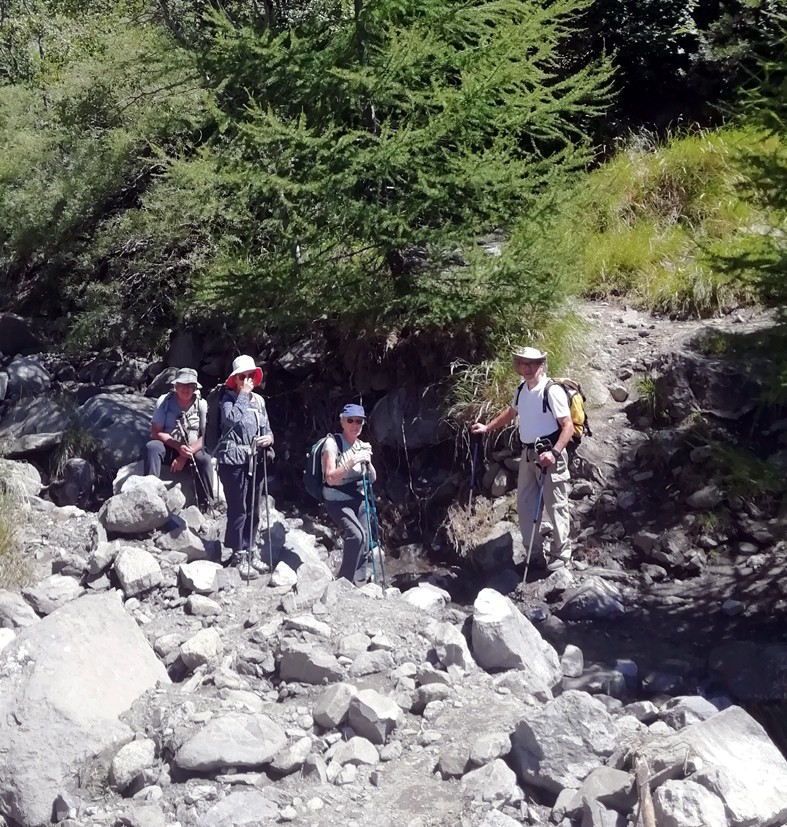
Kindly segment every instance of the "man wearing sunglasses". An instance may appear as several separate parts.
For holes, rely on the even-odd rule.
[[[566,449],[574,433],[567,395],[560,385],[549,382],[546,363],[547,353],[532,347],[520,347],[512,351],[514,368],[522,379],[508,407],[503,410],[488,424],[477,422],[470,428],[472,433],[482,434],[502,428],[519,418],[519,432],[523,448],[519,467],[517,504],[520,527],[525,545],[529,542],[531,525],[539,520],[538,509],[540,504],[552,528],[551,559],[546,568],[553,571],[568,565],[572,554],[569,507],[569,473]],[[537,529],[532,552],[535,563],[543,559],[542,536]],[[539,503],[541,486],[544,499]]]

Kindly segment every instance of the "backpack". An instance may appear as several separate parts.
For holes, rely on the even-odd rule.
[[[571,443],[576,447],[584,435],[593,436],[585,407],[586,397],[579,382],[569,378],[563,377],[548,380],[544,389],[543,398],[543,412],[552,411],[549,402],[549,391],[552,386],[559,385],[566,394],[571,418],[574,425],[574,435]],[[515,408],[518,404],[519,397],[524,382],[519,385],[515,402]]]
[[[304,471],[304,488],[309,495],[318,501],[322,501],[324,481],[322,467],[322,452],[325,441],[329,436],[333,436],[337,443],[337,445],[341,445],[340,438],[341,434],[330,434],[321,438],[312,445],[306,456]]]
[[[221,416],[220,403],[225,387],[224,383],[218,383],[208,394],[206,398],[207,404],[207,409],[205,433],[203,437],[203,448],[209,453],[213,454],[225,436],[221,434]]]

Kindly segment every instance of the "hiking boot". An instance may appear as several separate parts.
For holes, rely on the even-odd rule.
[[[258,549],[256,549],[251,552],[250,560],[250,564],[258,573],[263,574],[270,572],[270,567],[267,562],[264,562],[261,557]]]
[[[240,576],[244,581],[258,578],[259,574],[252,566],[249,559],[249,555],[247,551],[234,551],[230,561],[230,565],[238,569]]]
[[[562,558],[564,557],[559,557],[553,559],[548,563],[546,567],[548,571],[553,572],[557,571],[564,568],[571,568],[571,557]]]

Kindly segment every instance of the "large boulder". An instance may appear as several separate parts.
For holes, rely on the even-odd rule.
[[[7,354],[24,354],[34,352],[40,348],[41,342],[30,321],[12,313],[0,313],[0,352]]]
[[[516,608],[512,601],[493,589],[483,589],[477,596],[474,606],[472,633],[473,652],[476,662],[483,668],[489,670],[515,669],[523,670],[523,683],[529,691],[551,689],[561,682],[562,676],[559,658],[555,650],[543,640],[536,629]]]
[[[569,690],[537,711],[529,711],[528,717],[522,720],[511,737],[512,749],[511,756],[513,765],[523,785],[533,785],[556,795],[564,788],[578,788],[587,775],[610,755],[618,744],[618,733],[614,721],[602,703],[584,692]]]
[[[22,500],[38,495],[43,486],[40,474],[34,466],[27,462],[7,460],[0,458],[0,490],[8,492]]]
[[[169,510],[159,488],[161,484],[158,479],[151,477],[134,477],[130,479],[137,482],[133,485],[127,485],[121,492],[109,498],[102,507],[99,513],[99,519],[108,532],[130,535],[149,532],[162,526],[169,517]],[[142,484],[149,481],[150,484]]]
[[[664,770],[680,770],[691,759],[701,767],[690,779],[714,793],[725,805],[729,827],[774,827],[787,823],[787,762],[759,724],[741,708],[733,706],[705,720],[694,723],[671,736],[651,742],[640,750],[649,763],[653,772]]]
[[[51,387],[51,376],[44,366],[36,359],[31,357],[20,357],[15,359],[7,366],[6,371],[8,378],[8,393],[12,395],[29,396],[39,395],[46,392]]]
[[[103,466],[112,471],[139,458],[143,454],[145,446],[150,437],[150,423],[155,404],[154,400],[136,395],[111,393],[94,395],[78,409],[78,419],[80,426],[95,436],[101,444],[99,458]]]
[[[168,675],[134,620],[126,613],[116,594],[88,595],[70,602],[38,623],[19,630],[16,639],[0,653],[0,813],[22,827],[43,827],[50,824],[55,798],[69,788],[75,778],[96,755],[113,753],[133,737],[133,732],[118,719],[140,695],[160,682],[169,683]]]
[[[46,437],[55,444],[61,442],[63,433],[74,420],[74,414],[61,402],[48,396],[40,396],[31,398],[24,397],[19,399],[4,415],[0,424],[0,435],[5,445],[5,454],[10,457],[21,453],[31,442],[23,438],[27,436],[38,438]]]
[[[410,450],[431,446],[439,442],[446,434],[444,393],[437,387],[419,388],[401,386],[382,397],[376,404],[370,414],[370,429],[375,442],[382,445],[398,448],[405,447]]]

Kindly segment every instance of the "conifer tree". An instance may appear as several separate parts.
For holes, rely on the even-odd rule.
[[[523,270],[478,251],[478,234],[511,225],[522,212],[542,210],[544,193],[565,187],[566,176],[587,161],[586,128],[605,111],[610,72],[601,64],[568,71],[564,50],[586,0],[358,0],[324,3],[303,19],[290,19],[284,26],[257,28],[214,16],[213,37],[201,60],[204,75],[215,88],[221,159],[218,175],[229,204],[217,253],[205,267],[200,280],[201,295],[250,322],[301,323],[327,314],[364,321],[383,318],[441,324],[494,315],[512,294],[523,298],[531,287],[543,297],[546,286],[523,283]]]

